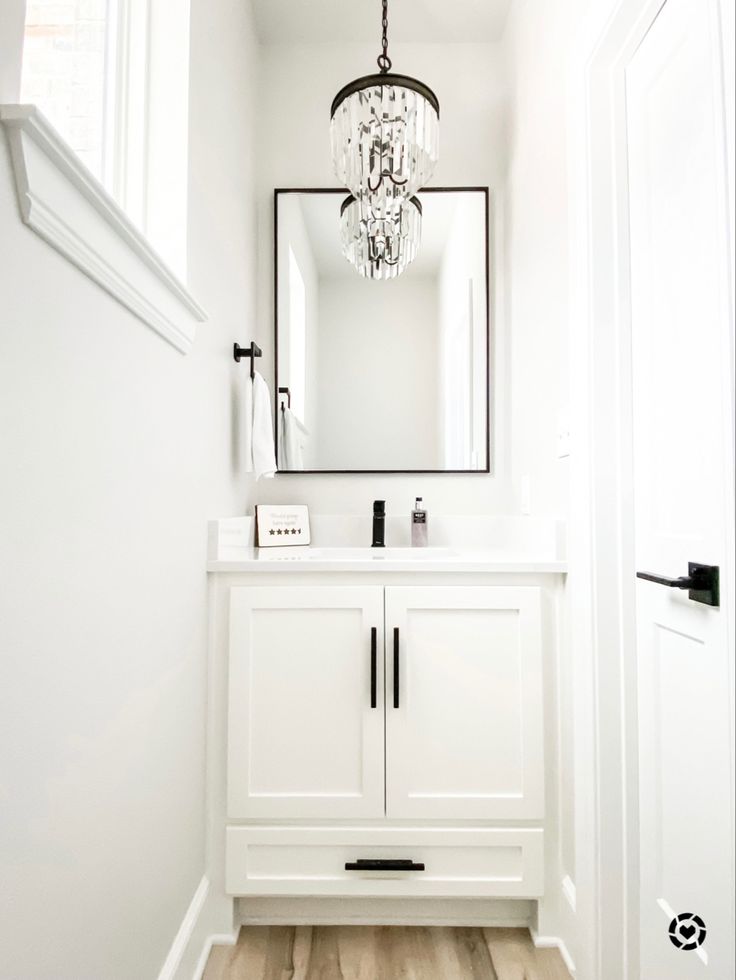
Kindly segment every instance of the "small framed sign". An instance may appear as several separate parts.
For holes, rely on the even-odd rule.
[[[271,547],[302,546],[310,544],[310,532],[308,507],[303,505],[256,505],[256,522],[255,543],[257,547]]]

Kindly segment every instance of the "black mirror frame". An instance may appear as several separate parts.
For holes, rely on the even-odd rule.
[[[481,469],[424,469],[402,470],[351,469],[347,470],[324,469],[314,470],[277,470],[277,476],[372,474],[399,475],[424,474],[439,475],[487,475],[491,473],[491,394],[490,390],[491,362],[490,254],[490,190],[488,186],[449,186],[445,187],[424,187],[417,196],[434,193],[467,192],[483,193],[484,197],[485,223],[485,286],[486,308],[486,360],[485,367],[486,413],[485,466]],[[280,196],[290,194],[325,194],[346,195],[346,188],[278,188],[274,189],[273,219],[274,223],[273,248],[274,357],[275,391],[279,391],[280,380],[278,375],[279,365],[278,322],[278,208]],[[276,456],[278,460],[279,415],[277,403],[274,415]]]

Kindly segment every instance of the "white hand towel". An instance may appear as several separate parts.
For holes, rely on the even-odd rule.
[[[284,407],[282,414],[281,439],[279,447],[280,465],[281,470],[298,471],[304,469],[303,452],[306,445],[306,438],[310,433],[290,408]]]
[[[253,383],[252,460],[256,479],[263,477],[273,477],[276,471],[274,432],[270,392],[268,386],[263,378],[259,373],[255,372]]]
[[[237,444],[238,462],[242,462],[243,472],[253,473],[253,382],[249,374],[244,379],[244,385],[240,401],[241,409],[238,419],[239,427],[237,431]]]

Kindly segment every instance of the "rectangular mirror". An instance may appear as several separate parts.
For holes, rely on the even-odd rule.
[[[422,235],[418,255],[412,264],[394,280],[363,279],[341,253],[340,208],[347,194],[343,189],[275,191],[275,319],[277,410],[275,418],[279,472],[489,472],[489,201],[488,188],[427,188],[418,195],[422,208]]]

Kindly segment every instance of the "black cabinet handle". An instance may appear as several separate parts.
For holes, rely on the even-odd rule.
[[[400,699],[400,660],[399,651],[400,647],[399,628],[395,627],[393,633],[393,707],[398,710]]]
[[[717,607],[719,603],[719,567],[690,562],[688,566],[688,576],[673,578],[646,572],[637,572],[637,578],[659,584],[669,588],[687,589],[691,600]]]
[[[371,709],[377,708],[377,627],[371,628]]]
[[[345,870],[350,871],[425,871],[425,864],[415,862],[410,859],[360,859],[354,862],[347,862],[345,865]]]

